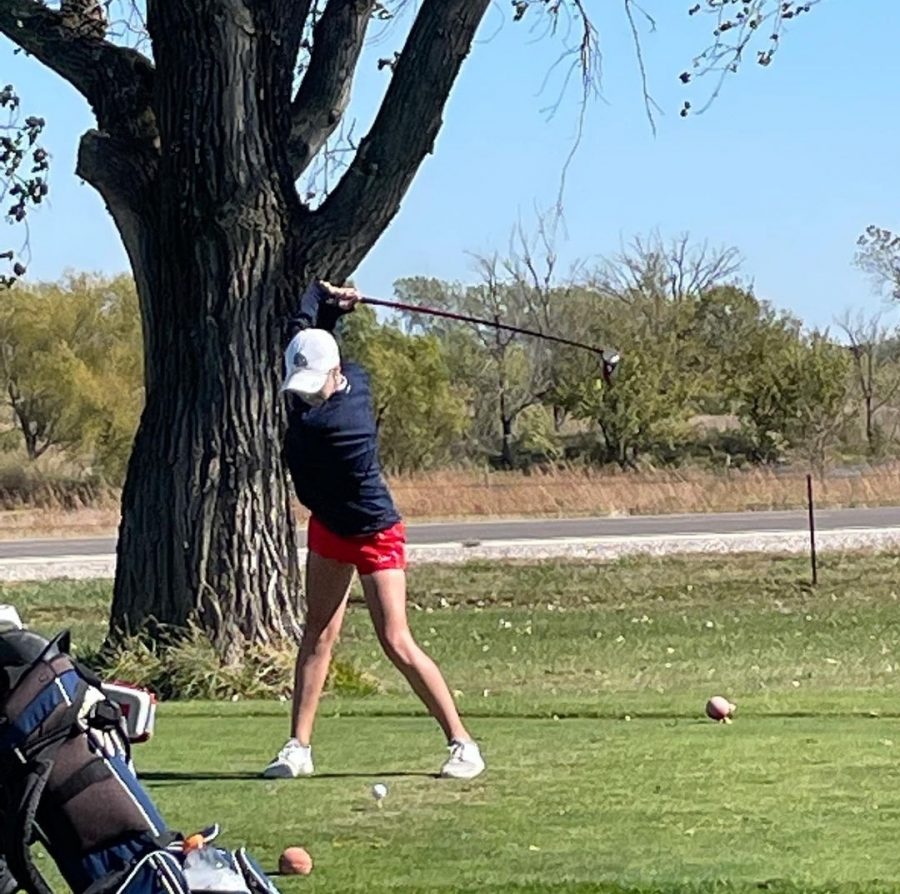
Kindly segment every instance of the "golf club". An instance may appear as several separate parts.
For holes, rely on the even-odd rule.
[[[602,348],[538,331],[503,323],[498,320],[490,320],[429,307],[363,296],[360,300],[364,304],[389,308],[406,312],[424,314],[497,329],[536,338],[547,340],[588,351],[600,357],[602,377],[607,384],[611,383],[615,376],[621,360],[620,352],[610,348]]]

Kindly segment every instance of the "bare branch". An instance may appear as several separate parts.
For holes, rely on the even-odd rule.
[[[557,0],[549,3],[544,0],[515,0],[513,22],[522,21],[533,7],[546,25],[546,32],[555,36],[564,25],[567,33],[564,39],[564,51],[545,78],[545,87],[551,73],[563,62],[569,61],[570,65],[557,101],[545,110],[552,113],[557,109],[570,79],[575,72],[579,72],[584,93],[588,95],[599,87],[601,75],[601,56],[598,32],[591,19],[582,0]],[[568,34],[574,30],[577,36],[573,41],[569,39]]]
[[[349,103],[353,78],[368,26],[378,5],[377,0],[331,0],[314,26],[311,53],[307,69],[292,103],[292,124],[289,148],[289,153],[294,176],[299,177],[323,146],[340,122]]]
[[[882,409],[892,404],[900,389],[900,368],[894,359],[897,331],[883,324],[880,312],[870,315],[860,312],[853,316],[848,310],[836,323],[845,334],[852,359],[855,380],[861,405],[866,441],[870,453],[876,453],[883,432],[878,417]]]
[[[656,27],[655,20],[634,0],[624,0],[625,10],[631,32],[635,53],[640,75],[644,107],[652,132],[656,135],[656,122],[654,116],[654,110],[661,113],[661,109],[650,94],[647,72],[643,56],[642,46],[639,31],[635,17],[635,11],[649,23],[650,31],[655,31]]]
[[[696,112],[701,114],[715,101],[728,74],[736,72],[753,41],[758,38],[764,41],[764,48],[756,51],[756,62],[765,67],[771,63],[780,45],[788,23],[807,12],[821,0],[742,0],[737,4],[729,0],[699,0],[687,11],[690,16],[703,12],[715,19],[711,42],[692,62],[693,73],[684,71],[679,78],[686,84],[696,77],[717,75],[712,91],[704,103]],[[691,112],[692,104],[685,100],[680,113],[683,118]]]
[[[149,112],[152,94],[153,68],[149,60],[137,51],[117,46],[96,36],[96,32],[84,31],[80,24],[73,28],[73,20],[66,10],[54,11],[36,0],[0,0],[0,32],[74,86],[90,103],[102,129],[128,132],[133,137],[145,138],[149,132],[155,132],[155,125]]]
[[[582,0],[561,0],[548,4],[540,0],[518,0],[514,5],[515,12],[514,21],[522,20],[531,7],[537,7],[549,25],[549,32],[555,35],[559,29],[561,17],[565,16],[569,31],[575,30],[578,36],[575,40],[564,39],[564,51],[547,73],[541,89],[545,88],[555,70],[564,63],[569,62],[557,99],[543,110],[550,118],[557,112],[573,76],[578,73],[581,80],[582,92],[575,135],[571,147],[561,168],[556,207],[557,220],[561,217],[568,172],[583,138],[588,106],[590,101],[600,89],[602,72],[602,56],[598,31],[588,13]]]
[[[320,272],[342,279],[353,271],[397,212],[402,199],[426,155],[431,153],[442,122],[443,109],[460,68],[470,50],[475,33],[491,0],[424,0],[417,14],[374,124],[360,143],[359,150],[335,190],[311,216],[309,231],[327,269]]]
[[[671,302],[675,304],[698,299],[706,292],[718,286],[734,284],[742,263],[740,252],[734,246],[711,249],[708,242],[694,244],[686,234],[666,242],[657,231],[646,237],[637,236],[615,256],[604,261],[592,278],[592,286],[599,294],[628,303],[640,304],[643,299]]]
[[[120,46],[128,46],[139,49],[150,44],[144,13],[145,3],[137,0],[43,0],[45,6],[61,13],[68,27],[82,36],[92,36],[99,39],[105,39]]]

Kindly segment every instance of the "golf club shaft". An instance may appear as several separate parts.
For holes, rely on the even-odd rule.
[[[602,357],[604,353],[603,349],[594,346],[538,331],[503,323],[498,320],[490,320],[453,312],[399,302],[367,297],[361,297],[361,303],[385,307],[407,312],[425,314],[477,325],[490,327],[514,333],[542,339],[589,351]]]

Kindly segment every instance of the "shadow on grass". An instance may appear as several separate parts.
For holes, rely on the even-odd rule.
[[[215,781],[242,781],[251,780],[265,782],[295,781],[264,779],[259,772],[163,771],[145,771],[138,774],[141,782],[150,783],[173,783]],[[440,778],[440,774],[415,771],[385,771],[363,772],[352,771],[348,772],[317,773],[308,779],[304,779],[304,783],[314,782],[319,779],[353,779],[392,778]]]
[[[770,880],[755,882],[732,882],[720,879],[680,883],[671,882],[628,885],[611,882],[588,882],[562,879],[558,882],[483,884],[474,887],[467,884],[453,887],[445,886],[429,887],[429,894],[547,894],[554,891],[563,894],[899,894],[900,886],[897,882],[877,880],[870,882],[848,883],[840,882],[821,886],[807,885],[787,880]]]
[[[516,721],[553,720],[622,720],[626,714],[633,720],[667,720],[671,721],[705,723],[710,722],[695,712],[691,713],[661,710],[639,710],[635,711],[599,709],[555,710],[483,710],[467,708],[464,713],[467,718]],[[759,719],[900,719],[900,710],[887,711],[847,710],[762,710],[742,710],[740,717]],[[333,714],[323,710],[321,717],[329,719],[372,719],[376,718],[415,719],[427,718],[426,714],[414,710],[364,707],[358,709],[342,707],[339,713]],[[166,719],[170,722],[188,719],[208,719],[215,715],[202,711],[185,710]],[[274,716],[266,712],[256,712],[251,710],[241,714],[241,719]]]
[[[568,711],[564,709],[556,712],[516,712],[465,710],[465,718],[517,721],[532,721],[599,720],[620,721],[627,715],[632,721],[643,720],[658,720],[702,724],[709,724],[709,720],[695,713],[664,711],[623,711],[587,710]],[[800,710],[790,711],[762,711],[744,711],[737,717],[757,720],[778,719],[900,719],[900,711],[829,711]],[[392,718],[400,719],[425,716],[411,712],[375,709],[358,711],[342,710],[339,719]],[[330,717],[324,712],[322,717]],[[337,719],[335,715],[331,715],[332,719]]]

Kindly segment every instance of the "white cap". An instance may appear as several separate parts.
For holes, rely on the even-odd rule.
[[[319,329],[304,329],[291,340],[284,354],[285,378],[280,390],[302,394],[317,394],[324,386],[329,372],[340,365],[340,352],[336,341],[329,332]]]

